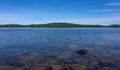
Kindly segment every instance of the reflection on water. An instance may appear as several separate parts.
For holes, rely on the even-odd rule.
[[[119,57],[120,49],[120,29],[118,28],[72,28],[67,29],[61,28],[44,28],[40,29],[38,28],[34,28],[22,29],[24,28],[18,29],[14,29],[8,28],[10,29],[0,29],[0,70],[119,70],[120,68],[120,55]],[[75,52],[81,49],[87,49],[89,54],[81,55]]]

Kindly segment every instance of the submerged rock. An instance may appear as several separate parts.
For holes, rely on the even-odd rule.
[[[0,66],[0,70],[25,70],[21,67],[9,66]]]
[[[83,55],[87,54],[88,52],[88,50],[86,49],[80,49],[82,50],[78,50],[77,53]]]
[[[23,52],[22,55],[29,55],[31,53],[27,52]]]
[[[66,64],[66,69],[64,70],[87,70],[87,68],[86,64],[68,64],[67,66]]]
[[[100,65],[105,66],[110,66],[111,64],[111,63],[106,61],[103,61],[99,62]]]
[[[61,65],[52,65],[52,70],[64,70],[65,68]]]

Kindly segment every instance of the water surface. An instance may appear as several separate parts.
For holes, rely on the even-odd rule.
[[[48,66],[55,65],[79,64],[83,64],[87,66],[85,67],[90,70],[90,69],[93,70],[94,69],[98,70],[102,68],[105,70],[114,70],[119,70],[120,68],[120,44],[120,28],[1,28],[0,31],[0,66],[10,66],[21,67],[25,67],[25,65],[31,66],[44,65]],[[89,51],[88,54],[84,55],[77,54],[76,51],[82,49],[86,49]],[[104,65],[105,63],[109,65]]]

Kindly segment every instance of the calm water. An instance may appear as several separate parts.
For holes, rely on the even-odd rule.
[[[111,69],[118,70],[120,69],[120,28],[67,28],[69,29],[61,28],[19,28],[20,29],[14,28],[15,29],[9,28],[3,28],[1,29],[0,30],[0,66],[10,66],[23,67],[21,66],[32,64],[29,66],[34,66],[40,64],[49,65],[62,64],[60,65],[71,64],[78,64],[83,63],[87,64],[87,69],[89,69],[93,66],[94,69],[100,69],[102,66],[103,68],[107,67]],[[76,51],[80,49],[86,49],[89,51],[88,54],[84,55],[77,54]],[[105,64],[101,62],[105,62],[109,65],[103,65]]]

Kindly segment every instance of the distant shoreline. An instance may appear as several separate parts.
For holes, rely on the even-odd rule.
[[[0,28],[120,28],[120,25],[116,24],[108,25],[109,26],[101,25],[84,25],[80,24],[66,23],[50,23],[46,24],[34,24],[26,25],[14,24],[10,24],[0,25]]]
[[[0,29],[5,28],[67,28],[65,29],[69,28],[67,29],[72,28],[120,28],[120,27],[0,27]]]

